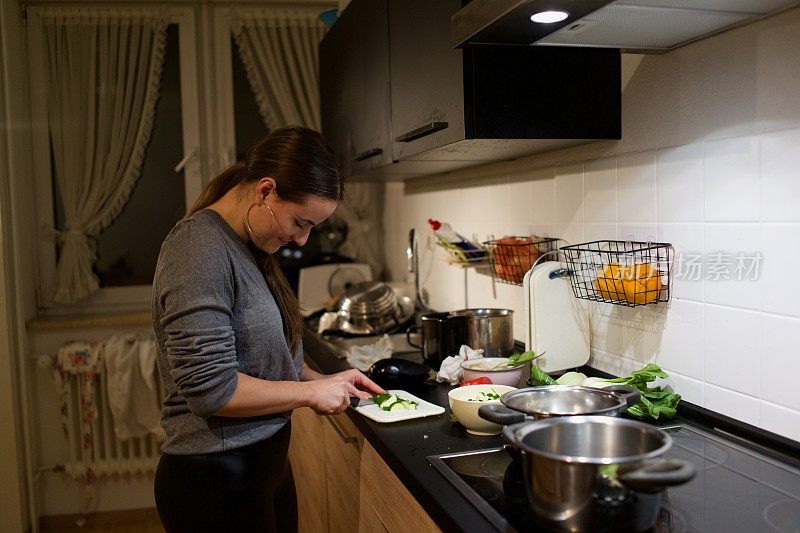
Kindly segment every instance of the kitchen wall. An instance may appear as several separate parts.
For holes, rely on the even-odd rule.
[[[495,297],[489,275],[447,265],[425,221],[429,216],[450,223],[460,234],[479,237],[529,234],[557,236],[571,243],[600,239],[660,240],[674,243],[676,254],[672,302],[635,308],[592,303],[591,365],[614,374],[625,374],[652,361],[669,371],[671,384],[686,400],[781,435],[800,441],[800,396],[794,393],[800,369],[800,286],[793,272],[800,260],[800,94],[800,8],[658,56],[644,56],[623,91],[623,139],[489,166],[480,170],[386,184],[386,252],[392,280],[406,277],[404,253],[409,227],[421,231],[421,281],[432,307],[439,310],[468,306],[500,306],[515,309],[515,337],[524,339],[522,287],[497,284]]]

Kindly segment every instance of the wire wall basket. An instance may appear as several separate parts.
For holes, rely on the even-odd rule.
[[[600,240],[581,244],[561,247],[570,271],[573,291],[576,297],[593,301],[611,303],[632,307],[669,301],[670,294],[671,269],[675,251],[670,243],[640,242],[632,241]]]
[[[513,236],[484,242],[491,267],[493,278],[504,283],[516,285],[522,285],[524,276],[542,254],[558,249],[557,243],[561,239],[555,238],[544,238],[533,236],[525,237]]]
[[[449,264],[460,266],[464,268],[481,266],[488,264],[488,257],[485,249],[466,242],[454,244],[437,237],[437,243],[444,251],[446,255],[446,259]]]

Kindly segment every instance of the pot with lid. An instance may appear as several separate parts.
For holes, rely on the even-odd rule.
[[[513,311],[508,309],[478,308],[474,309],[462,309],[457,311],[425,314],[420,317],[420,324],[410,328],[407,333],[408,342],[412,346],[422,350],[425,364],[438,371],[443,360],[458,353],[461,346],[466,345],[475,350],[482,349],[485,357],[506,357],[514,353],[513,318]],[[413,342],[410,335],[420,329],[422,336],[422,343],[418,345]]]
[[[617,417],[625,410],[640,401],[642,395],[638,389],[624,385],[617,385],[601,389],[592,387],[551,385],[533,387],[512,391],[501,396],[502,405],[485,405],[480,407],[479,414],[482,418],[499,424],[508,425],[520,423],[527,420],[536,420],[555,417],[586,415],[601,415]]]
[[[665,431],[644,422],[606,416],[567,416],[517,424],[503,428],[503,439],[522,453],[524,479],[528,498],[533,510],[538,516],[567,530],[590,530],[599,504],[634,499],[633,490],[656,495],[660,504],[660,492],[664,487],[686,483],[695,475],[695,466],[689,461],[670,459],[659,459],[672,445],[672,439]],[[659,505],[652,505],[650,513],[639,517],[634,529],[639,531],[649,529],[656,521]]]

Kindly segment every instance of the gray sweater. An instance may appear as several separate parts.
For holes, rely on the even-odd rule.
[[[197,454],[228,450],[262,440],[276,433],[289,419],[291,412],[256,417],[240,418],[214,416],[231,398],[237,386],[237,372],[267,380],[280,381],[297,381],[302,371],[302,349],[291,355],[284,335],[280,312],[253,255],[245,243],[217,212],[206,208],[179,222],[166,238],[161,248],[153,284],[152,310],[158,351],[158,366],[167,394],[163,404],[162,423],[167,435],[161,451],[173,454]]]

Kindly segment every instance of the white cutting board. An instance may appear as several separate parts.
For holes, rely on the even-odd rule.
[[[364,416],[380,423],[387,423],[442,414],[445,410],[445,408],[421,399],[405,391],[399,390],[390,390],[386,391],[404,399],[418,402],[418,410],[385,411],[374,404],[356,407],[355,410]]]
[[[539,264],[526,274],[523,283],[525,295],[526,327],[526,349],[546,353],[536,360],[540,368],[546,372],[557,372],[587,364],[590,354],[590,325],[588,301],[574,297],[569,276],[550,278],[552,272],[566,268],[566,264],[554,261]]]

